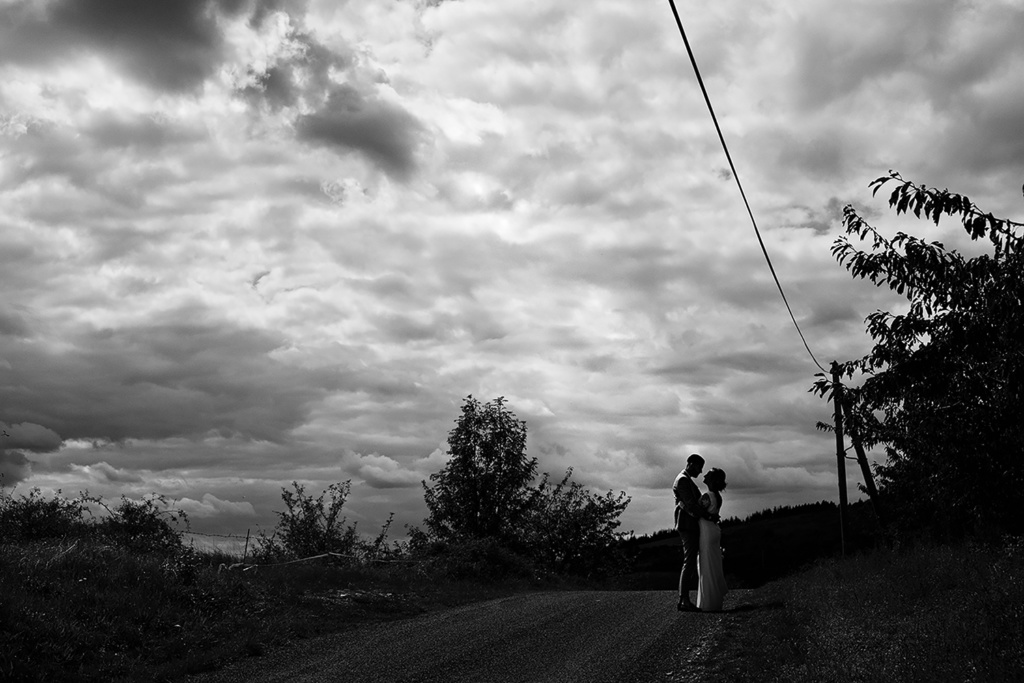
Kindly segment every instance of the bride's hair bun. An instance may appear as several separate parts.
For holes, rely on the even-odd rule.
[[[724,490],[727,485],[725,472],[719,468],[712,468],[706,476],[710,480],[716,483],[718,490]]]

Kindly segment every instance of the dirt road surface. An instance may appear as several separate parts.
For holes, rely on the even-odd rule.
[[[367,625],[354,630],[302,642],[291,647],[237,663],[219,672],[194,678],[197,683],[258,682],[380,682],[568,683],[698,681],[726,614],[682,613],[676,612],[674,591],[592,591],[525,594],[464,606],[404,620]],[[730,591],[725,602],[726,612],[743,602],[748,591]]]

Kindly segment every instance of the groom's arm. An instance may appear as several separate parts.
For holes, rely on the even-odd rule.
[[[675,488],[675,496],[677,501],[684,512],[695,518],[709,518],[706,510],[700,506],[699,498],[699,494],[692,485],[687,482],[680,480]]]

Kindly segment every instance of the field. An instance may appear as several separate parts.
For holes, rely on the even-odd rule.
[[[969,544],[878,550],[841,559],[824,560],[804,571],[765,585],[758,592],[758,608],[727,614],[708,670],[711,680],[762,682],[857,682],[892,681],[1009,683],[1024,680],[1024,545],[1019,541],[993,546]]]

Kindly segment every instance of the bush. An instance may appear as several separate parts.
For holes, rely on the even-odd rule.
[[[345,526],[345,518],[340,516],[350,491],[350,481],[332,484],[316,498],[306,494],[304,486],[292,481],[294,492],[282,487],[282,499],[287,509],[275,513],[279,516],[278,524],[270,535],[260,531],[254,555],[258,562],[270,562],[311,557],[326,553],[351,554],[356,548],[358,540],[355,525]]]
[[[619,542],[620,535],[615,531],[620,525],[619,518],[631,499],[623,492],[616,496],[610,491],[603,495],[599,495],[570,480],[572,472],[570,467],[559,484],[551,485],[546,473],[536,490],[537,494],[523,524],[524,551],[547,571],[596,578],[618,573],[625,568],[626,559]]]
[[[156,502],[165,503],[163,496],[156,496],[137,502],[122,496],[120,504],[112,510],[107,509],[111,514],[97,524],[100,534],[112,542],[125,548],[141,552],[150,552],[173,553],[183,550],[181,532],[170,525],[184,522],[187,527],[187,517],[183,511],[169,511],[160,509]]]
[[[7,541],[57,539],[81,534],[87,527],[83,519],[86,499],[82,497],[75,499],[65,499],[59,490],[51,499],[45,499],[39,489],[34,487],[28,494],[16,498],[0,489],[0,540]]]

